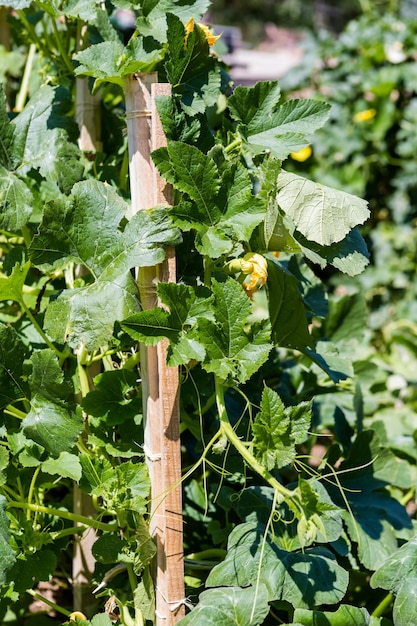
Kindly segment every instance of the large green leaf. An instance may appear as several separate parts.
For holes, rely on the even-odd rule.
[[[252,303],[245,294],[238,282],[230,278],[223,284],[214,280],[212,288],[215,298],[215,304],[214,309],[215,321],[202,318],[198,319],[198,340],[205,347],[206,356],[203,362],[203,367],[206,371],[215,373],[222,380],[232,380],[244,382],[266,361],[272,346],[269,342],[270,334],[269,321],[256,322],[246,329],[247,319],[252,310]]]
[[[27,349],[18,335],[12,327],[0,324],[0,409],[17,400],[27,397],[27,389],[22,377],[23,371],[23,364],[27,354]]]
[[[282,467],[290,463],[295,459],[297,452],[295,446],[306,439],[311,420],[311,402],[305,402],[295,406],[285,407],[279,395],[267,386],[263,392],[260,406],[261,410],[256,416],[252,426],[254,451],[261,463],[269,470]]]
[[[257,580],[267,586],[269,601],[284,600],[299,608],[309,608],[322,604],[334,604],[339,602],[346,592],[348,581],[348,573],[338,565],[333,554],[325,548],[308,548],[301,552],[288,552],[280,548],[272,533],[268,532],[263,524],[245,523],[236,527],[229,536],[227,554],[225,560],[214,567],[207,580],[207,586],[248,586]]]
[[[277,201],[282,210],[292,221],[297,229],[307,240],[315,242],[322,246],[329,246],[343,240],[352,228],[365,222],[369,216],[369,212],[366,201],[350,194],[319,184],[295,174],[281,170],[278,180],[278,188]]]
[[[100,42],[77,53],[74,57],[80,64],[75,70],[75,75],[85,75],[94,77],[102,81],[108,81],[124,87],[124,77],[135,72],[152,72],[163,57],[163,50],[152,37],[139,37],[130,40],[126,47],[118,40]]]
[[[112,280],[99,280],[85,287],[66,290],[55,300],[50,303],[46,311],[44,324],[45,328],[51,339],[62,344],[66,342],[75,349],[82,345],[89,351],[93,351],[107,345],[113,334],[115,322],[123,319],[137,312],[139,307],[136,283],[129,271]]]
[[[245,626],[260,626],[269,613],[268,596],[265,585],[261,585],[257,587],[244,588],[234,587],[207,590],[200,594],[199,603],[187,616],[179,620],[178,624],[182,626],[192,626],[196,624],[204,624],[204,626]]]
[[[131,420],[142,411],[142,403],[136,389],[138,384],[136,372],[123,369],[108,371],[102,373],[95,377],[94,382],[94,390],[89,392],[82,401],[82,408],[90,415],[104,419],[108,425],[114,425],[119,424],[127,420]]]
[[[385,488],[389,485],[397,485],[403,487],[410,484],[409,477],[404,483],[404,472],[400,470],[405,462],[398,459],[389,449],[382,446],[374,432],[367,429],[359,434],[352,445],[348,456],[339,466],[338,486],[328,483],[327,489],[333,502],[342,509],[346,509],[343,516],[346,523],[351,541],[358,543],[358,557],[365,567],[375,571],[396,549],[398,544],[397,533],[408,536],[413,526],[405,509]]]
[[[185,230],[195,229],[197,233],[196,243],[200,253],[216,258],[232,250],[234,241],[248,241],[253,230],[263,219],[266,209],[266,203],[259,197],[253,196],[253,184],[246,169],[240,165],[235,165],[223,160],[221,171],[215,159],[219,153],[205,154],[196,147],[182,142],[170,141],[167,147],[153,153],[154,160],[164,178],[182,192],[188,195],[193,203],[183,202],[172,208],[172,214],[178,226]]]
[[[294,613],[293,622],[302,626],[363,626],[370,626],[370,617],[368,611],[364,608],[359,608],[347,605],[341,605],[335,612],[315,610],[296,609]]]
[[[32,193],[25,183],[14,173],[1,166],[0,167],[0,228],[9,231],[14,232],[26,224],[32,213],[33,199]]]
[[[134,5],[141,9],[140,14],[137,20],[137,27],[140,33],[154,38],[161,43],[167,42],[167,15],[172,14],[176,16],[185,24],[191,17],[198,21],[207,10],[210,4],[210,0],[181,0],[181,3],[174,0],[160,0],[157,2],[135,2]],[[132,6],[129,2],[128,9]],[[119,2],[114,3],[119,5]]]
[[[52,269],[65,267],[69,262],[78,262],[86,266],[96,278],[108,281],[137,266],[149,266],[159,263],[165,258],[164,245],[174,245],[180,241],[180,236],[177,230],[173,228],[166,210],[157,208],[149,211],[139,211],[121,231],[121,221],[128,209],[128,205],[111,186],[94,180],[88,180],[75,184],[68,200],[50,204],[46,206],[39,232],[33,239],[30,249],[30,256],[34,264],[43,269]]]
[[[306,135],[312,133],[323,125],[328,117],[329,105],[323,102],[305,99],[301,100],[290,100],[280,105],[280,89],[278,83],[274,81],[265,81],[250,88],[238,86],[228,101],[229,107],[233,117],[238,123],[238,129],[247,142],[251,150],[256,153],[269,151],[278,159],[285,159],[290,152],[297,151],[309,143]]]
[[[216,104],[219,98],[222,81],[222,74],[220,65],[216,56],[210,54],[205,32],[195,23],[192,31],[185,37],[185,30],[182,21],[173,14],[167,14],[168,30],[167,34],[168,44],[168,53],[165,65],[168,79],[172,86],[175,94],[181,94],[181,106],[189,115],[193,116],[197,113],[204,113],[207,108]]]
[[[56,357],[50,349],[34,352],[32,359],[32,372],[29,378],[29,383],[32,393],[29,412],[22,422],[22,428],[25,435],[42,446],[53,455],[58,456],[64,451],[69,452],[74,446],[76,441],[82,430],[83,425],[81,415],[75,412],[68,401],[69,388],[63,381],[63,374]]]
[[[68,141],[65,131],[59,127],[60,121],[54,116],[53,107],[56,93],[54,87],[44,86],[36,91],[21,113],[13,121],[15,128],[13,143],[13,151],[21,164],[18,171],[24,174],[35,168],[50,181],[55,183],[63,193],[68,193],[74,183],[82,178],[85,169],[81,153],[76,145]]]
[[[380,587],[390,591],[396,595],[393,611],[394,622],[395,626],[407,626],[413,623],[417,620],[416,588],[417,582],[417,534],[412,539],[403,545],[385,560],[379,568],[373,575],[370,582],[372,588]]]
[[[83,343],[87,349],[94,350],[107,343],[113,332],[114,322],[125,318],[138,311],[137,288],[129,270],[134,267],[155,265],[165,258],[164,246],[178,243],[180,239],[179,231],[173,228],[166,210],[157,208],[149,211],[139,211],[121,230],[120,226],[128,206],[111,186],[92,180],[76,183],[69,199],[47,205],[38,234],[33,238],[29,253],[34,264],[43,269],[65,268],[70,262],[82,263],[91,273],[96,282],[64,291],[56,300],[50,303],[45,316],[45,327],[53,339],[61,343],[67,342],[74,348]]]
[[[272,331],[272,338],[278,346],[302,350],[312,346],[313,342],[308,327],[306,308],[301,295],[297,278],[276,262],[268,261],[268,302]]]

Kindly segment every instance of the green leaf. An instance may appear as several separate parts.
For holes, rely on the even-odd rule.
[[[397,533],[400,531],[406,535],[410,533],[412,525],[405,509],[385,488],[389,485],[404,485],[404,478],[401,469],[403,463],[389,449],[382,446],[374,432],[367,430],[361,432],[352,444],[349,455],[339,466],[338,487],[328,484],[327,489],[332,501],[345,511],[343,515],[351,540],[358,544],[358,556],[363,565],[370,570],[375,570],[397,549]],[[328,470],[324,468],[326,475]]]
[[[323,268],[330,264],[340,271],[350,276],[355,276],[363,271],[369,263],[369,253],[364,240],[358,230],[354,228],[346,235],[342,241],[326,246],[320,246],[313,242],[309,241],[299,233],[295,231],[293,234],[303,253],[309,260]]]
[[[203,361],[205,354],[204,347],[198,342],[198,338],[191,328],[199,317],[212,317],[210,310],[212,298],[208,290],[175,283],[160,283],[158,287],[158,294],[162,302],[169,308],[169,312],[161,308],[156,308],[149,311],[143,311],[124,320],[121,325],[124,330],[135,339],[143,342],[147,345],[155,345],[163,338],[167,338],[170,343],[167,359],[168,365],[173,367],[182,364],[186,364],[191,360]]]
[[[303,505],[303,516],[298,524],[297,532],[299,537],[301,548],[314,542],[323,543],[328,543],[337,541],[342,533],[343,529],[341,511],[339,507],[333,504],[326,490],[320,482],[312,480],[308,481],[300,478],[298,485]]]
[[[13,169],[14,162],[13,147],[14,126],[10,122],[6,108],[6,97],[4,87],[2,83],[0,83],[0,165],[9,170]]]
[[[173,14],[167,14],[168,31],[167,35],[168,43],[168,57],[165,66],[168,79],[172,86],[174,93],[181,95],[181,105],[188,115],[193,116],[197,113],[204,113],[207,108],[216,104],[221,94],[222,74],[220,64],[216,56],[210,54],[206,34],[194,20],[194,29],[186,36],[184,26],[180,19]]]
[[[115,467],[106,459],[80,454],[80,460],[83,472],[79,487],[85,492],[102,498],[105,506],[110,509],[133,510],[143,515],[146,511],[146,505],[150,487],[150,483],[145,464],[127,461]]]
[[[28,260],[23,267],[18,262],[14,266],[11,275],[8,277],[0,277],[0,301],[7,300],[11,300],[20,303],[23,301],[23,287],[31,264]]]
[[[32,359],[32,372],[29,378],[29,384],[32,391],[32,395],[30,403],[31,409],[22,422],[22,429],[25,435],[43,447],[52,454],[58,456],[63,452],[69,452],[74,446],[76,441],[82,430],[82,417],[72,410],[71,404],[67,401],[69,390],[68,386],[63,382],[63,374],[56,357],[52,351],[47,349],[33,353]]]
[[[113,332],[114,323],[138,311],[137,288],[130,272],[132,267],[155,265],[165,258],[164,246],[177,244],[180,239],[177,229],[173,228],[166,210],[161,208],[137,212],[121,231],[120,225],[128,206],[110,185],[91,180],[76,183],[68,200],[47,205],[38,234],[33,238],[29,252],[34,264],[42,269],[64,268],[71,262],[80,263],[89,269],[96,281],[83,287],[65,290],[55,301],[50,303],[45,316],[45,328],[53,339],[61,343],[68,341],[70,346],[77,348],[82,342],[88,350],[94,350],[106,344]]]
[[[417,534],[412,539],[403,545],[385,560],[376,572],[372,575],[370,583],[372,588],[380,587],[390,591],[396,595],[393,610],[393,617],[395,626],[407,626],[415,622],[417,618],[416,585],[417,585],[416,567],[417,551]]]
[[[59,457],[55,459],[50,458],[42,463],[42,471],[49,474],[56,475],[65,478],[70,478],[77,482],[80,480],[82,472],[81,464],[77,456],[64,451],[60,453]]]
[[[0,495],[0,586],[6,583],[8,572],[15,562],[16,560],[16,554],[10,545],[10,540],[9,519],[5,511],[7,503],[6,498],[2,495]]]
[[[23,110],[13,121],[15,128],[13,143],[13,150],[18,161],[22,163],[19,169],[20,174],[25,174],[33,168],[39,170],[42,176],[55,183],[62,192],[68,193],[74,183],[82,178],[85,170],[81,153],[77,146],[67,140],[65,131],[61,128],[52,126],[59,125],[53,114],[53,105],[55,97],[55,89],[49,86],[41,86],[34,94]]]
[[[265,362],[272,347],[269,342],[270,334],[270,329],[268,320],[255,323],[247,330],[246,326],[248,317],[252,309],[251,302],[244,293],[240,285],[230,277],[225,283],[219,283],[214,279],[212,288],[215,298],[214,312],[215,321],[207,319],[198,319],[198,340],[205,346],[206,356],[202,366],[206,371],[215,373],[220,379],[225,380],[229,379],[244,382]]]
[[[106,423],[113,426],[134,418],[142,413],[142,402],[137,392],[138,382],[137,373],[133,371],[129,371],[125,369],[107,371],[102,373],[95,377],[94,382],[95,389],[87,394],[81,403],[84,410],[90,415],[105,419]]]
[[[0,324],[0,409],[17,400],[27,397],[27,390],[22,378],[23,367],[23,363],[27,355],[27,351],[26,347],[16,332],[12,327]]]
[[[161,43],[167,42],[167,14],[173,14],[177,16],[185,25],[191,17],[197,21],[201,18],[210,6],[210,0],[182,0],[178,2],[174,0],[161,0],[142,3],[144,2],[139,2],[141,11],[136,23],[138,31],[143,34],[154,37]],[[131,3],[129,3],[127,8],[131,8]]]
[[[265,81],[250,88],[238,86],[228,102],[232,117],[238,122],[238,130],[248,143],[249,148],[255,153],[269,151],[278,159],[285,159],[290,152],[297,151],[309,143],[306,134],[310,134],[322,126],[327,119],[330,106],[323,102],[305,99],[299,100],[290,100],[279,106],[280,92],[278,81]]]
[[[25,225],[32,214],[33,196],[30,190],[20,178],[0,165],[0,229],[7,230],[13,232],[17,231]]]
[[[194,204],[183,202],[173,207],[172,214],[177,225],[184,230],[196,229],[197,235],[196,243],[200,253],[215,258],[230,251],[233,246],[233,238],[238,241],[248,241],[254,229],[263,220],[266,209],[266,202],[259,197],[253,196],[253,184],[245,167],[224,161],[221,172],[213,154],[205,154],[196,147],[180,142],[170,141],[167,147],[153,153],[153,159],[164,178],[182,192],[187,194]]]
[[[62,343],[67,342],[69,346],[75,349],[82,345],[89,351],[93,351],[107,345],[114,332],[114,323],[127,317],[138,311],[139,309],[136,283],[129,271],[113,281],[99,280],[89,286],[64,291],[58,298],[50,303],[46,311],[44,326],[46,331],[52,340]]]
[[[94,77],[103,81],[108,81],[124,87],[124,77],[132,73],[139,72],[145,73],[152,72],[164,56],[163,50],[152,37],[139,37],[130,40],[127,46],[116,40],[102,42],[91,46],[77,53],[74,57],[80,64],[75,70],[75,75],[85,75]]]
[[[31,589],[37,581],[49,581],[56,569],[57,565],[57,556],[50,550],[41,550],[31,554],[26,555],[24,559],[18,559],[15,563],[10,574],[12,575],[15,582],[14,588],[23,594],[27,589]]]
[[[268,592],[268,601],[285,600],[298,608],[308,608],[323,604],[334,604],[340,602],[346,592],[348,581],[348,573],[339,566],[333,554],[325,548],[316,547],[307,549],[302,552],[287,552],[279,547],[273,535],[267,531],[264,524],[247,523],[236,526],[229,536],[227,554],[225,560],[213,568],[206,582],[207,586],[249,586],[256,580],[266,585]]]
[[[301,626],[345,626],[349,625],[362,626],[369,626],[370,617],[368,611],[364,608],[359,608],[347,605],[341,605],[335,612],[314,610],[296,609],[293,617],[293,621]]]
[[[369,212],[366,201],[345,192],[321,185],[295,174],[281,170],[278,180],[278,188],[277,201],[282,210],[292,221],[297,229],[307,240],[315,242],[322,246],[328,246],[343,240],[348,233],[356,226],[365,222],[369,216]]]
[[[177,230],[173,228],[166,210],[162,208],[157,208],[147,211],[139,211],[120,231],[120,224],[129,207],[114,188],[98,181],[88,180],[75,184],[67,201],[55,203],[46,206],[39,232],[33,239],[30,248],[30,256],[34,264],[42,269],[53,269],[65,267],[69,262],[79,262],[86,266],[96,278],[100,278],[104,281],[114,278],[136,266],[151,266],[160,262],[165,258],[164,246],[177,244],[181,240]]]
[[[311,420],[311,403],[303,402],[296,406],[285,407],[278,394],[267,386],[263,392],[260,406],[261,410],[256,416],[252,426],[255,455],[265,468],[269,470],[282,467],[294,461],[297,453],[295,445],[301,443],[306,439]]]
[[[278,346],[302,350],[312,345],[313,341],[308,329],[308,323],[305,305],[299,290],[299,280],[275,262],[268,261],[268,304],[272,330],[272,338]]]
[[[213,589],[202,592],[199,597],[199,603],[187,616],[179,620],[178,625],[183,626],[191,626],[198,623],[208,626],[248,626],[258,626],[263,623],[269,612],[269,608],[266,589],[264,585],[242,589],[238,587],[230,587],[222,589]]]
[[[94,557],[98,562],[106,564],[119,563],[129,563],[133,565],[136,572],[139,573],[143,568],[143,566],[150,562],[156,553],[156,547],[149,534],[149,527],[142,518],[137,525],[135,535],[129,539],[122,538],[113,534],[105,533],[95,541],[92,547],[92,553]]]

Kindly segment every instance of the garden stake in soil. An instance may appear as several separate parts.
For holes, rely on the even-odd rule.
[[[180,442],[179,435],[179,388],[178,369],[166,367],[166,356],[167,342],[162,342],[156,347],[141,346],[141,371],[145,425],[145,451],[151,482],[151,495],[152,499],[150,532],[157,545],[157,554],[154,566],[154,578],[156,594],[156,626],[174,625],[184,613],[181,480]],[[128,77],[125,84],[132,204],[132,213],[163,203],[170,202],[170,188],[166,186],[153,164],[150,156],[151,152],[165,144],[165,139],[156,110],[155,99],[156,95],[167,95],[171,92],[169,84],[157,84],[157,73],[149,74],[138,74]],[[156,293],[157,281],[175,282],[175,256],[173,248],[168,248],[166,261],[159,266],[139,269],[138,279],[142,308],[148,309],[158,305]]]

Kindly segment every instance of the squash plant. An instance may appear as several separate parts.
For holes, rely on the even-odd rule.
[[[69,563],[75,537],[90,527],[96,534],[92,582],[97,604],[71,615],[68,603],[46,598],[56,621],[70,617],[76,623],[97,626],[158,624],[150,571],[156,548],[149,533],[149,480],[144,459],[140,343],[148,347],[168,339],[168,366],[180,368],[187,604],[196,605],[178,624],[390,624],[382,616],[394,603],[394,624],[406,624],[412,614],[408,563],[414,549],[411,520],[391,487],[403,487],[398,461],[373,430],[362,430],[363,403],[351,363],[352,340],[359,339],[364,323],[360,302],[354,312],[328,300],[316,269],[329,265],[351,277],[363,271],[369,261],[366,246],[356,227],[369,217],[366,202],[348,193],[313,182],[285,168],[286,158],[309,145],[311,135],[326,122],[330,105],[314,99],[282,100],[277,81],[233,89],[226,67],[211,47],[215,40],[198,22],[210,4],[204,0],[100,3],[8,0],[8,24],[18,52],[28,60],[16,95],[16,80],[3,83],[0,114],[0,186],[2,251],[0,353],[1,444],[0,449],[0,614],[6,623],[34,624],[27,599],[43,597],[38,584],[53,577],[69,585]],[[159,206],[131,215],[122,93],[127,75],[152,71],[171,85],[172,95],[158,98],[158,110],[168,144],[153,153],[154,164],[175,193],[173,207]],[[84,154],[78,149],[74,109],[75,78],[89,76],[91,89],[101,95],[103,151]],[[161,264],[170,246],[176,246],[178,283],[159,283],[156,288],[162,306],[142,311],[133,269]],[[334,397],[338,428],[322,433],[315,414],[315,399],[323,393]],[[340,390],[353,397],[357,428],[349,429],[337,399]],[[91,498],[95,514],[88,516],[73,511],[73,484]],[[129,37],[116,22],[126,8],[135,11],[135,30]],[[327,450],[318,457],[314,445],[323,436]],[[375,570],[371,585],[361,597],[357,591]]]

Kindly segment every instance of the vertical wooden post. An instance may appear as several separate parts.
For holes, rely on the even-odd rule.
[[[92,553],[92,547],[97,538],[95,531],[90,527],[75,541],[72,565],[73,593],[73,609],[87,613],[88,609],[97,602],[91,591],[91,578],[96,563]],[[96,152],[101,150],[102,145],[100,141],[100,100],[98,96],[92,96],[88,87],[88,82],[86,78],[76,78],[76,111],[75,115],[80,131],[78,143],[81,150],[85,152]],[[73,500],[74,512],[84,516],[92,516],[96,513],[90,496],[81,492],[78,486],[74,483]],[[92,380],[100,371],[100,363],[98,362],[89,368],[88,376],[92,387]],[[80,276],[85,273],[85,267],[80,265],[75,268],[76,275]],[[82,40],[80,38],[79,42],[81,47]]]
[[[180,445],[179,428],[179,381],[178,368],[166,367],[167,342],[162,342],[156,347],[147,348],[141,345],[141,372],[145,422],[145,452],[151,480],[151,534],[157,546],[157,554],[154,565],[154,576],[156,599],[156,626],[173,626],[184,614],[184,592]],[[165,145],[166,141],[156,109],[155,99],[157,95],[170,95],[169,84],[157,84],[157,74],[136,74],[126,79],[126,111],[128,131],[132,201],[132,212],[152,207],[158,204],[172,202],[171,190],[160,177],[150,158],[151,151]],[[157,281],[176,282],[175,252],[173,248],[168,248],[165,262],[154,268],[141,268],[137,277],[143,309],[150,308],[157,304]]]

